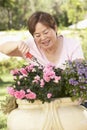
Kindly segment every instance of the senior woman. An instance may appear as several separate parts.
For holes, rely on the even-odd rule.
[[[12,56],[18,56],[25,57],[26,53],[29,52],[35,57],[36,57],[39,63],[43,65],[45,65],[49,63],[49,62],[53,64],[57,67],[62,67],[66,60],[84,59],[82,58],[84,58],[81,46],[78,39],[66,38],[64,36],[60,35],[57,34],[57,25],[53,17],[48,13],[40,11],[41,12],[36,12],[31,15],[28,21],[28,24],[29,32],[32,34],[33,38],[29,38],[28,40],[24,41],[18,41],[16,42],[10,41],[0,45],[0,52],[1,52],[7,55]]]
[[[76,59],[84,59],[83,53],[82,50],[81,45],[78,39],[74,38],[67,38],[61,35],[58,35],[57,32],[57,25],[54,19],[50,14],[45,12],[39,11],[40,12],[36,12],[31,15],[28,21],[28,25],[29,31],[32,35],[33,36],[32,38],[30,37],[25,41],[13,41],[5,42],[5,43],[0,45],[0,52],[1,52],[9,56],[19,56],[25,58],[26,53],[29,52],[35,57],[40,64],[45,65],[49,63],[49,62],[53,64],[57,67],[64,68],[64,65],[65,61],[70,60],[72,61]],[[84,106],[87,107],[87,103],[85,103]],[[32,60],[27,60],[30,62],[32,62]]]

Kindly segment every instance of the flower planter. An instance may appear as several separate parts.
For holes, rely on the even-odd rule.
[[[35,101],[34,103],[30,103],[25,100],[17,100],[18,106],[18,108],[12,111],[8,116],[7,122],[8,130],[87,130],[87,109],[80,105],[79,105],[77,101],[72,102],[71,98],[58,98],[50,103],[46,103],[46,101],[43,105],[40,101]]]

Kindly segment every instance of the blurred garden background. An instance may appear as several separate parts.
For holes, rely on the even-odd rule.
[[[2,44],[6,41],[13,40],[24,40],[30,37],[31,37],[28,31],[27,26],[27,21],[29,17],[33,12],[38,11],[45,11],[53,15],[57,23],[58,27],[58,33],[62,34],[68,37],[76,37],[80,38],[84,54],[86,60],[87,58],[87,0],[0,0],[0,44]],[[9,71],[15,68],[19,68],[24,64],[26,64],[26,61],[22,59],[13,57],[7,57],[7,56],[0,53],[0,105],[7,95],[6,91],[6,87],[10,85],[13,79]],[[3,114],[2,110],[1,109],[1,104],[0,107],[0,130],[6,130],[6,121],[7,115]]]

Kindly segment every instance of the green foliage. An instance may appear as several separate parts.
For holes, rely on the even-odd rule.
[[[7,11],[6,9],[2,10],[4,9],[0,7],[0,20],[1,18],[0,23],[0,30],[7,30],[8,28],[8,24]],[[4,16],[4,17],[3,18],[3,16]]]
[[[7,130],[7,115],[3,113],[3,111],[1,109],[1,104],[5,103],[5,105],[8,104],[4,101],[5,99],[7,94],[6,89],[6,87],[10,85],[12,82],[12,78],[9,72],[8,73],[4,73],[0,74],[0,76],[2,80],[0,82],[0,130]],[[6,107],[3,107],[3,108],[5,112]],[[6,67],[6,69],[7,69],[7,68]]]
[[[0,130],[7,130],[6,119],[6,115],[4,115],[1,111],[0,114]]]
[[[0,62],[0,74],[7,73],[8,72],[9,74],[10,70],[11,70],[15,68],[19,68],[23,65],[24,61],[25,60],[17,60],[17,58],[9,58],[11,59],[4,60]]]
[[[6,114],[9,113],[16,108],[17,108],[16,99],[13,97],[6,97],[6,99],[1,102],[1,109],[5,115]]]
[[[7,8],[11,8],[13,6],[14,2],[14,0],[0,0],[0,6]]]
[[[84,14],[85,16],[87,12],[87,6],[86,8],[87,2],[86,0],[83,1],[79,0],[60,0],[62,1],[56,0],[46,0],[44,3],[44,0],[26,0],[28,1],[22,0],[0,0],[0,20],[1,18],[0,25],[0,30],[15,29],[20,30],[18,29],[27,28],[27,21],[29,17],[33,12],[41,10],[43,11],[47,11],[47,12],[52,14],[55,18],[58,25],[61,26],[67,26],[71,23],[75,23],[84,18]]]
[[[67,3],[66,3],[62,6],[63,10],[66,10],[68,19],[68,22],[74,24],[72,23],[76,23],[81,20],[84,19],[85,14],[84,3],[83,5],[84,2],[80,0],[68,0]]]

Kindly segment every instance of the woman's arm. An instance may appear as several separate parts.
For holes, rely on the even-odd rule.
[[[22,57],[29,51],[29,47],[25,42],[21,41],[15,41],[17,42],[9,41],[11,42],[6,42],[0,45],[0,52],[5,54],[9,56],[18,56]]]

